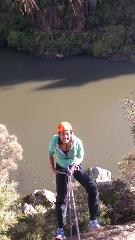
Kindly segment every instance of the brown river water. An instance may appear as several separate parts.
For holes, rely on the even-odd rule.
[[[6,124],[10,134],[15,134],[18,138],[18,142],[23,146],[23,160],[18,163],[18,170],[10,175],[10,179],[15,179],[18,183],[18,191],[23,194],[29,193],[36,189],[40,189],[45,188],[54,192],[54,177],[50,169],[47,152],[49,142],[51,137],[56,131],[56,126],[59,121],[68,121],[72,124],[75,134],[81,138],[83,142],[85,151],[84,164],[85,167],[99,166],[110,170],[113,176],[117,177],[118,172],[117,167],[117,162],[129,153],[134,145],[129,123],[125,121],[122,107],[120,103],[123,98],[128,97],[132,97],[135,91],[135,65],[130,63],[114,62],[98,59],[94,59],[88,56],[84,56],[62,59],[41,59],[37,57],[7,49],[0,48],[0,122]]]

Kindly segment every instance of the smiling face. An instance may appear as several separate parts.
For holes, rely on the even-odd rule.
[[[65,130],[67,131],[60,132],[59,135],[60,139],[62,143],[67,143],[71,141],[72,136],[72,132],[69,130]]]

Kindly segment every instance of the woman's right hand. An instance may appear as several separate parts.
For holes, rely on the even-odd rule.
[[[53,174],[56,175],[56,168],[54,168],[56,167],[52,168]]]

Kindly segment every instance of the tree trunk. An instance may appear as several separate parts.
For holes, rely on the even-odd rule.
[[[84,30],[85,21],[84,8],[84,4],[85,0],[72,0],[70,3],[70,7],[72,8],[73,14],[71,21],[69,19],[69,30],[76,32],[83,32]]]

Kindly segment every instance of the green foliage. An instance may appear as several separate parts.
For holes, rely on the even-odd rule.
[[[64,56],[71,56],[86,53],[89,49],[92,41],[94,41],[96,34],[91,32],[83,33],[73,33],[69,34],[60,32],[61,31],[56,31],[53,33],[40,32],[36,32],[29,34],[23,31],[12,31],[9,33],[8,40],[8,45],[11,47],[17,48],[19,50],[32,52],[33,53],[40,56],[55,56],[58,54],[60,54]]]
[[[119,0],[115,1],[113,0],[107,1],[109,0],[105,0],[97,3],[96,11],[94,17],[93,22],[93,26],[105,26],[115,24],[131,25],[135,20],[135,15],[134,8],[135,0],[127,0],[129,1],[123,0],[124,1]]]
[[[15,170],[17,166],[16,161],[22,159],[22,153],[23,151],[21,146],[17,141],[17,137],[13,135],[9,135],[9,134],[5,125],[1,124],[0,125],[0,184],[6,182],[10,170]]]
[[[114,26],[116,25],[109,25],[106,30],[106,33],[104,34],[103,41],[105,41],[108,47],[112,47],[112,48],[117,50],[118,49],[119,49],[121,45],[123,45],[125,38],[126,30],[124,26],[122,25]]]
[[[27,21],[26,16],[25,16],[20,13],[12,16],[11,15],[10,24],[10,29],[12,29],[14,31],[27,31],[28,29],[28,25]]]
[[[8,46],[15,48],[18,50],[23,51],[34,52],[35,47],[34,44],[34,40],[32,38],[33,36],[32,35],[27,33],[23,31],[12,31],[9,33],[8,40]]]
[[[42,214],[38,214],[33,217],[29,216],[28,216],[22,219],[20,218],[18,219],[18,223],[13,227],[11,233],[12,239],[17,239],[21,238],[23,240],[30,240],[28,239],[35,240],[42,240],[44,235],[44,228],[43,228],[45,220],[43,215]]]
[[[4,13],[1,14],[0,19],[0,45],[4,45],[7,44],[10,31],[23,31],[27,32],[29,28],[26,17],[21,14],[22,13],[16,14],[18,13],[14,14],[9,13],[11,14],[9,14],[4,12]]]
[[[97,57],[102,56],[108,56],[112,54],[112,53],[116,53],[124,43],[126,36],[126,30],[123,25],[119,25],[117,26],[113,25],[109,25],[106,29],[104,33],[102,34],[101,35],[99,39],[97,39],[93,45],[92,54]]]
[[[41,8],[49,6],[53,6],[53,0],[38,0],[38,4],[39,8]]]
[[[19,196],[16,191],[16,183],[12,182],[13,183],[7,183],[3,185],[0,186],[0,233],[1,235],[7,232],[11,226],[12,226],[17,222],[17,218],[16,213],[17,212]]]
[[[49,55],[48,53],[50,53],[50,55],[56,55],[55,54],[55,41],[53,41],[52,37],[53,36],[46,32],[35,32],[34,35],[34,40],[35,52],[36,54],[41,56],[48,55]]]
[[[46,212],[45,213],[36,211],[38,213],[33,216],[22,214],[18,215],[18,222],[12,227],[10,231],[11,239],[14,240],[18,239],[25,240],[40,240],[44,239],[51,240],[55,237],[54,236],[56,228],[56,217],[55,210],[53,209],[51,209]]]
[[[4,240],[8,240],[11,238],[9,238],[7,233],[9,230],[9,228],[13,226],[17,221],[17,213],[19,209],[19,205],[18,202],[19,198],[19,194],[16,192],[16,188],[17,184],[13,182],[9,183],[7,182],[9,170],[13,170],[16,169],[16,161],[22,159],[22,149],[21,145],[17,142],[17,137],[13,135],[9,135],[9,134],[5,125],[1,124],[0,125],[0,239]]]
[[[111,221],[108,214],[108,209],[107,205],[105,205],[101,200],[100,202],[100,220],[103,226],[104,225],[110,225],[111,223]]]
[[[116,22],[116,21],[113,15],[114,15],[113,12],[114,12],[113,7],[111,2],[106,1],[102,1],[102,3],[100,2],[98,2],[95,14],[92,20],[92,22],[90,22],[90,26],[94,27],[97,26],[105,26],[111,24],[115,24]]]
[[[73,26],[79,26],[77,14],[79,14],[75,5],[73,9],[72,4],[68,2],[58,1],[54,7],[54,0],[39,0],[38,4],[41,10],[31,12],[29,16],[21,14],[18,5],[12,13],[2,13],[0,17],[0,45],[9,44],[7,45],[22,51],[27,51],[42,57],[71,56],[83,54],[90,54],[96,57],[126,56],[131,61],[135,61],[135,57],[133,53],[135,50],[135,17],[134,8],[135,0],[129,0],[127,5],[127,0],[121,1],[108,1],[106,0],[97,2],[94,10],[84,9],[84,24],[85,32],[76,32]],[[47,24],[51,24],[49,18],[52,16],[53,27],[46,33],[38,30],[38,23],[41,28],[41,22],[47,21]],[[43,8],[48,10],[50,14],[46,15],[46,13],[42,10]],[[33,26],[35,30],[33,32]]]
[[[7,42],[8,31],[8,27],[7,27],[6,23],[5,23],[2,21],[0,21],[0,45],[5,45]]]
[[[126,181],[130,188],[135,190],[135,153],[133,150],[130,155],[126,158],[123,159],[118,162],[118,165],[119,173],[121,177],[122,180],[123,178],[123,181]]]
[[[93,45],[92,50],[92,55],[96,57],[100,57],[105,55],[106,49],[101,40],[97,40]],[[109,49],[108,50],[109,52]]]
[[[9,237],[5,235],[1,234],[0,235],[0,239],[3,240],[11,240],[10,235]]]
[[[131,189],[126,181],[121,179],[117,179],[117,180],[111,182],[101,183],[98,185],[100,194],[100,199],[105,206],[105,212],[101,214],[101,216],[103,215],[105,221],[106,217],[108,222],[109,218],[111,223],[112,224],[119,224],[127,222],[129,222],[135,219],[135,211],[134,207],[135,203],[135,193],[134,189]],[[132,173],[134,173],[134,170],[132,170]],[[128,172],[128,169],[125,170]]]

